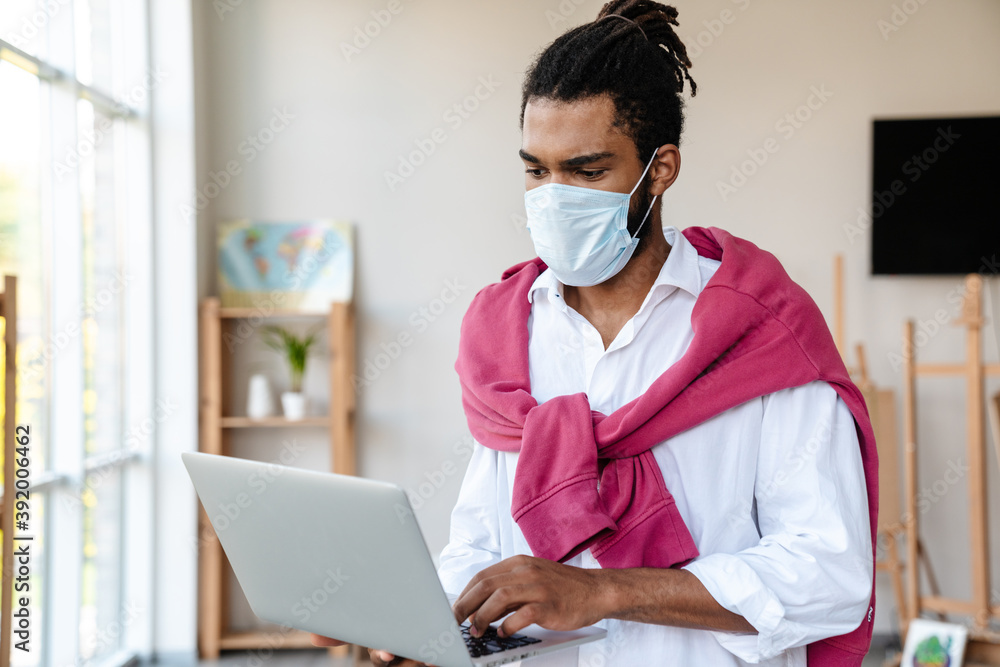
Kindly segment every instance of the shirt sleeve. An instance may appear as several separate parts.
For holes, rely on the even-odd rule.
[[[760,541],[755,545],[732,554],[714,553],[700,557],[685,566],[724,608],[743,616],[759,633],[755,635],[711,631],[722,646],[746,662],[756,663],[778,655],[788,649],[855,630],[868,613],[874,569],[866,484],[856,427],[851,412],[829,383],[819,381],[765,396],[754,490],[754,505]]]
[[[461,593],[470,579],[481,570],[501,560],[500,533],[498,510],[498,453],[474,441],[473,450],[451,518],[449,541],[441,553],[438,570],[438,574],[444,589],[449,596],[456,596]]]

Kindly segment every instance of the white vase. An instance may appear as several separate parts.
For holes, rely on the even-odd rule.
[[[307,398],[305,394],[300,392],[282,392],[281,399],[285,418],[289,420],[300,420],[305,417],[307,405]]]
[[[261,419],[273,415],[273,401],[270,386],[267,376],[262,374],[255,374],[250,378],[248,390],[247,409],[247,416],[253,419]]]

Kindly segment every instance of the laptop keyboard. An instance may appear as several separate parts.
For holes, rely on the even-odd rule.
[[[540,639],[519,634],[515,634],[508,637],[501,637],[497,635],[496,630],[493,626],[487,626],[482,636],[476,638],[470,634],[470,624],[461,624],[461,631],[471,657],[478,657],[493,654],[506,650],[540,642]]]

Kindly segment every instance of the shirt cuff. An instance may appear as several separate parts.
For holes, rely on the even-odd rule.
[[[473,548],[463,544],[457,545],[450,543],[441,554],[440,563],[437,571],[438,577],[447,595],[456,596],[461,593],[473,576],[482,570],[500,561],[499,555],[491,552]]]
[[[729,554],[716,553],[701,557],[681,568],[694,574],[718,603],[727,610],[742,616],[757,630],[759,634],[736,633],[717,631],[710,631],[722,647],[746,662],[755,663],[775,657],[805,638],[805,634],[796,630],[796,624],[785,621],[785,609],[774,593],[763,582],[757,573],[739,557]]]

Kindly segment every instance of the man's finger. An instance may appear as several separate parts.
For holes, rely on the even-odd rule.
[[[526,603],[536,601],[528,587],[517,584],[510,584],[499,588],[483,602],[481,606],[473,614],[473,627],[477,629],[475,635],[480,636],[491,623],[522,607]]]
[[[516,611],[505,619],[498,629],[498,634],[503,637],[508,637],[520,631],[530,625],[537,622],[537,607],[533,604],[529,603],[522,606]]]
[[[414,665],[422,665],[425,663],[420,663],[395,656],[387,651],[368,648],[369,656],[374,667],[390,667]]]
[[[514,565],[512,562],[514,558],[509,558],[485,568],[472,577],[457,599],[461,599],[473,588],[481,582],[486,579],[511,570]]]
[[[461,623],[474,614],[478,615],[478,611],[485,601],[490,598],[497,589],[503,586],[516,584],[516,574],[504,571],[498,574],[484,578],[460,596],[453,607],[456,619]],[[477,618],[477,627],[484,628],[479,624]]]
[[[313,633],[310,633],[310,641],[314,646],[327,647],[340,646],[345,644],[345,642]]]

